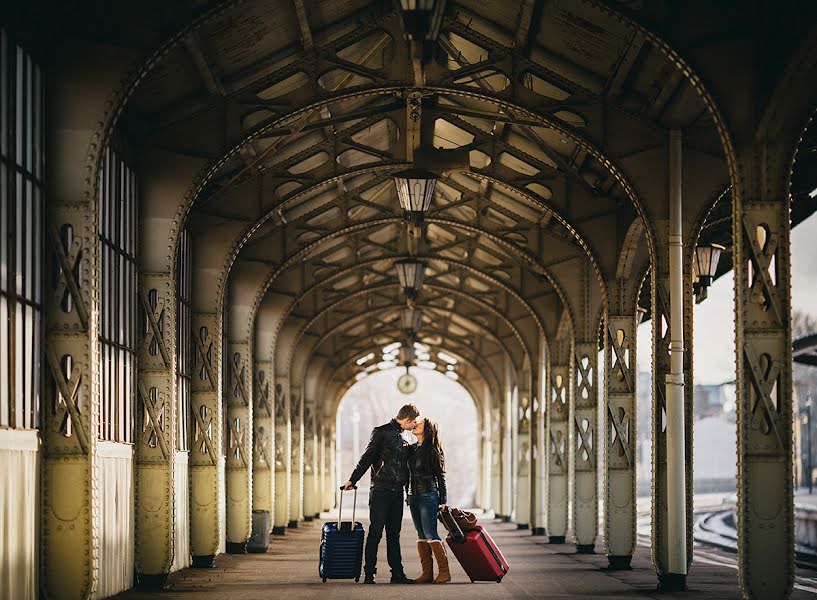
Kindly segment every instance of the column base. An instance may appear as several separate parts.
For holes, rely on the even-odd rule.
[[[687,576],[685,574],[667,573],[658,573],[659,582],[658,585],[658,590],[668,592],[676,592],[687,590],[686,581]]]
[[[287,525],[287,528],[292,529],[297,529],[299,524],[299,522],[295,520],[291,520],[293,521],[289,521]]]
[[[230,554],[247,554],[247,542],[229,542],[229,540],[226,544],[226,552]]]
[[[631,570],[632,568],[631,563],[632,555],[608,555],[608,568],[611,570]]]
[[[543,527],[534,527],[536,528],[532,528],[531,533],[532,535],[537,536],[544,536],[545,534],[545,528]]]
[[[529,529],[529,525],[527,524],[517,524],[517,530],[525,530]]]
[[[248,546],[247,549],[247,553],[266,553],[268,549],[268,546]]]
[[[273,526],[272,531],[272,535],[279,536],[284,536],[286,533],[286,527],[284,526]]]
[[[320,518],[320,513],[315,513],[313,517],[314,520],[319,520]]]
[[[136,583],[135,587],[145,590],[166,590],[168,573],[152,574],[136,573],[135,577]]]
[[[576,544],[576,554],[595,554],[594,544]]]
[[[564,544],[566,541],[566,536],[549,536],[549,544]]]
[[[310,522],[313,520],[313,516],[312,516],[306,515],[308,516],[304,516],[304,521],[306,522]]]
[[[191,561],[191,566],[194,568],[215,568],[215,555],[193,555]]]
[[[499,520],[502,521],[506,519],[507,518],[503,515],[496,513],[495,516],[495,520]]]
[[[501,517],[501,520],[506,523],[511,521],[511,519],[510,515],[506,515]]]

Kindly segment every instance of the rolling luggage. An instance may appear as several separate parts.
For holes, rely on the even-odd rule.
[[[465,534],[465,542],[457,543],[450,534],[446,538],[447,543],[472,582],[477,581],[493,581],[500,582],[509,569],[509,565],[492,539],[482,526],[477,525],[474,530]]]
[[[324,583],[329,579],[353,579],[358,583],[362,567],[364,540],[364,528],[362,524],[355,521],[355,509],[357,493],[357,487],[355,487],[352,521],[343,522],[341,518],[343,495],[343,487],[340,496],[338,522],[326,522],[322,528],[319,559],[319,575]]]

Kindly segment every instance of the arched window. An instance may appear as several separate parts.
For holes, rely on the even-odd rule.
[[[31,429],[39,427],[42,342],[42,292],[43,132],[43,98],[41,72],[29,54],[14,42],[4,30],[0,30],[0,427]]]
[[[137,301],[138,285],[136,260],[137,240],[137,182],[135,174],[118,153],[109,147],[104,154],[99,183],[99,221],[98,225],[100,249],[99,272],[100,296],[100,346],[102,375],[101,381],[99,439],[129,443],[133,441],[137,326]]]

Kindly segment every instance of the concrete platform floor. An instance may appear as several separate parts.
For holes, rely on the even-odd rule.
[[[639,544],[631,571],[606,571],[606,555],[577,555],[572,544],[548,545],[546,538],[531,536],[529,531],[517,531],[515,525],[485,519],[484,523],[512,566],[502,583],[470,583],[464,572],[451,555],[453,582],[445,585],[401,586],[388,584],[389,571],[385,558],[385,542],[381,541],[379,570],[381,583],[371,586],[336,580],[322,583],[318,576],[318,552],[321,521],[301,524],[299,528],[287,531],[286,537],[274,537],[267,554],[219,555],[214,569],[185,569],[170,576],[168,590],[157,592],[131,590],[116,597],[121,599],[250,600],[351,599],[374,599],[381,600],[419,598],[423,600],[540,599],[586,598],[592,599],[704,598],[708,600],[739,599],[735,555],[708,548],[696,548],[696,561],[688,580],[689,591],[675,594],[656,592],[656,578],[650,562],[649,548]],[[419,564],[416,553],[415,534],[410,520],[404,520],[402,540],[403,557],[406,573],[411,577],[418,575]],[[798,570],[797,583],[792,598],[814,598],[817,590],[817,573]]]

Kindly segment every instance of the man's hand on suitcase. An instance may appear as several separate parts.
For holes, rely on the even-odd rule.
[[[342,489],[345,491],[348,491],[354,489],[354,484],[349,480],[344,484]]]

